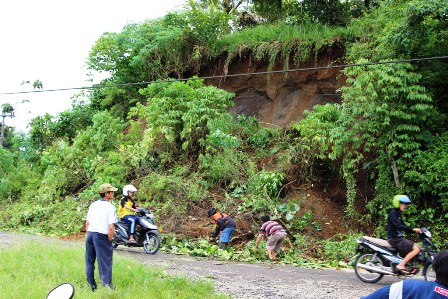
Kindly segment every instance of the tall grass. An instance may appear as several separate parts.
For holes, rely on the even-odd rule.
[[[69,282],[75,286],[75,298],[136,298],[140,297],[151,298],[226,298],[226,296],[214,294],[212,283],[202,281],[192,282],[185,278],[177,276],[169,276],[161,269],[149,267],[118,255],[114,255],[113,274],[113,282],[115,286],[115,291],[100,287],[94,294],[88,287],[85,277],[84,248],[79,244],[61,244],[54,242],[45,244],[34,241],[23,241],[16,246],[0,247],[0,298],[17,299],[28,298],[32,299],[39,298],[44,298],[51,289],[64,282]],[[96,277],[98,285],[100,280]]]
[[[302,44],[309,49],[314,44],[322,45],[331,43],[332,41],[340,39],[353,38],[353,33],[344,28],[334,27],[318,24],[308,24],[301,26],[296,26],[284,24],[271,25],[261,25],[235,32],[225,36],[219,41],[215,43],[214,47],[211,51],[213,56],[226,52],[230,53],[239,52],[244,49],[250,49],[255,52],[266,43],[271,45],[276,44],[282,45],[283,51],[290,52]]]

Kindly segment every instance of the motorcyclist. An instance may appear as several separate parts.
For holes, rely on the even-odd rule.
[[[130,224],[130,235],[129,242],[134,243],[136,242],[134,237],[136,226],[139,222],[139,217],[134,214],[140,210],[140,209],[136,203],[133,199],[134,194],[138,190],[132,185],[127,185],[123,187],[123,193],[124,197],[120,201],[118,208],[118,216],[121,220],[126,222]]]
[[[407,269],[406,265],[409,261],[420,253],[420,246],[409,239],[404,238],[403,232],[410,233],[414,232],[417,233],[421,233],[420,228],[412,228],[406,225],[403,220],[401,215],[406,209],[411,202],[410,198],[406,195],[396,195],[393,199],[393,208],[389,209],[389,212],[387,222],[387,240],[391,246],[395,248],[399,251],[400,255],[404,257],[401,263],[396,266],[397,270],[402,274],[410,274],[417,269]]]

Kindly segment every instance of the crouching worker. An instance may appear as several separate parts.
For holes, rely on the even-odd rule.
[[[271,261],[277,260],[276,259],[277,254],[286,238],[286,233],[283,227],[275,221],[271,221],[269,215],[265,215],[261,217],[262,225],[259,231],[259,234],[256,240],[256,245],[257,247],[263,238],[263,236],[267,236],[266,249],[267,253]]]
[[[229,215],[222,212],[218,212],[213,208],[207,212],[208,217],[213,219],[215,226],[212,237],[208,240],[212,241],[221,233],[219,241],[219,248],[225,250],[230,241],[233,233],[236,227],[236,223]]]

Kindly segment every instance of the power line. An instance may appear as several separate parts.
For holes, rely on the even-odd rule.
[[[332,65],[316,67],[299,68],[287,70],[283,70],[273,71],[275,70],[268,71],[245,73],[200,77],[181,79],[170,79],[141,82],[126,83],[105,85],[98,85],[82,87],[63,88],[55,89],[37,90],[17,92],[12,92],[0,93],[0,96],[5,95],[11,95],[35,93],[52,92],[74,90],[90,90],[117,87],[127,86],[146,85],[154,83],[167,82],[177,82],[193,80],[218,79],[236,77],[260,75],[264,75],[282,73],[299,72],[304,71],[328,69],[375,65],[403,63],[422,61],[439,60],[448,59],[448,56],[434,56],[436,57],[431,57],[407,59],[376,62],[361,63],[337,65]]]

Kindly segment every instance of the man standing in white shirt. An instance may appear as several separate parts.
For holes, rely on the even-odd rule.
[[[98,260],[98,268],[100,280],[103,286],[113,288],[112,281],[112,268],[113,248],[112,241],[114,234],[116,218],[116,209],[109,201],[114,198],[114,192],[118,190],[110,184],[102,184],[99,188],[100,199],[92,203],[89,208],[86,219],[86,273],[87,281],[93,292],[98,288],[94,277],[95,261]]]

